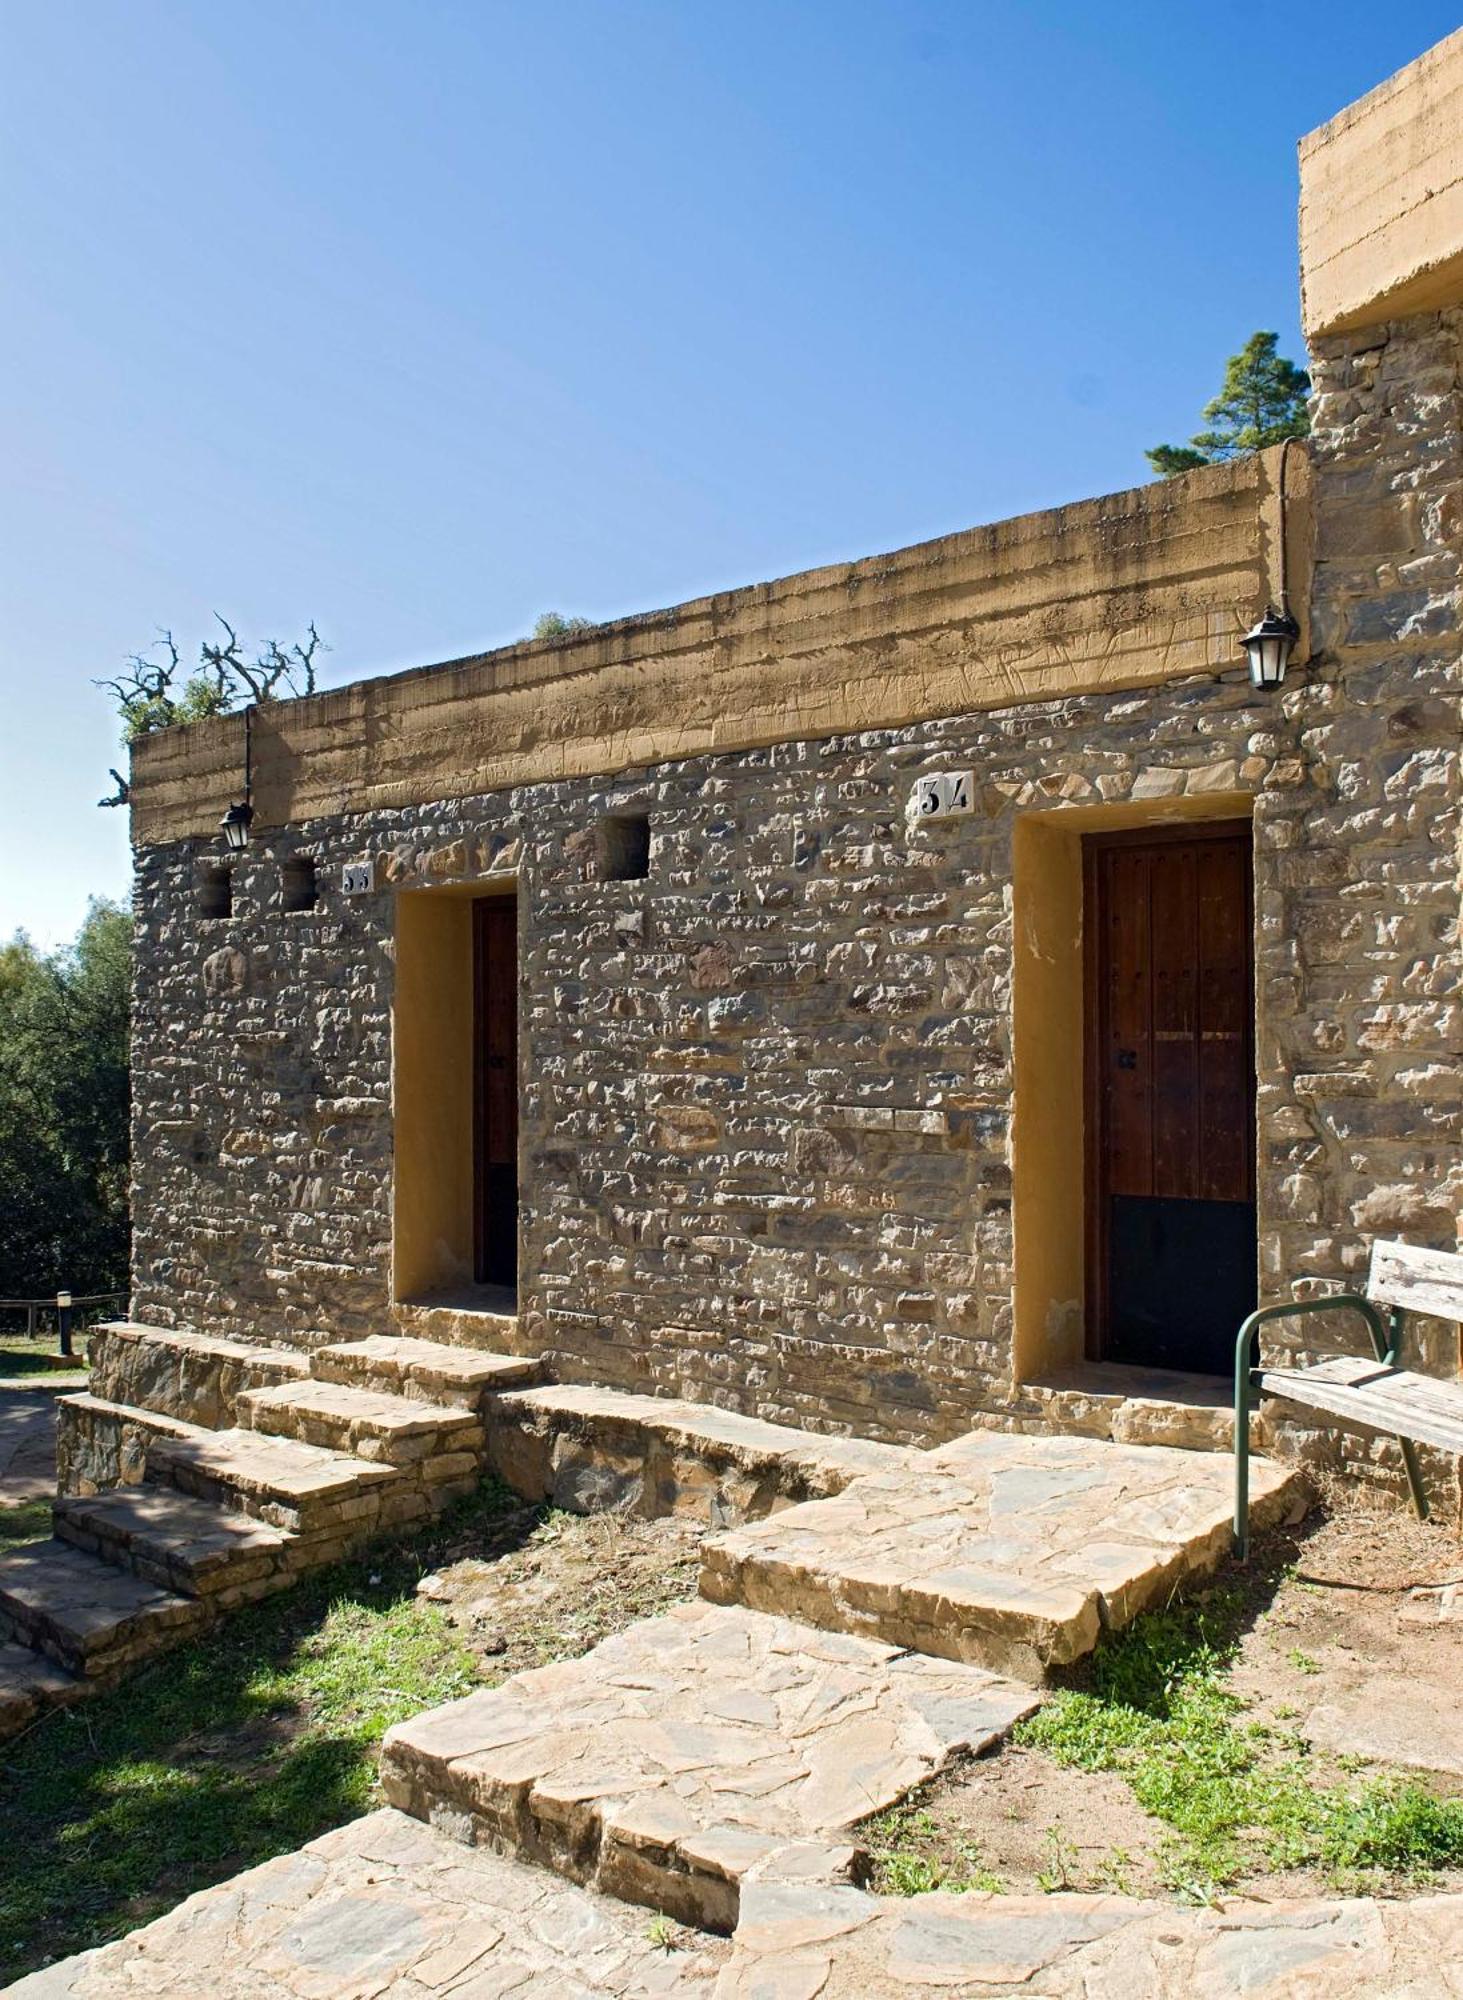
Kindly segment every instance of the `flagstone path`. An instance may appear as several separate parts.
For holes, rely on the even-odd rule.
[[[933,2000],[938,1994],[1058,2000],[1453,2000],[1463,1995],[1463,1897],[1238,1902],[1197,1910],[1114,1896],[928,1895],[906,1899],[872,1897],[853,1888],[772,1880],[748,1882],[734,1940],[680,1931],[666,1950],[644,1913],[482,1849],[466,1849],[408,1816],[386,1808],[200,1894],[121,1940],[34,1974],[8,1989],[13,2000],[416,2000],[784,2000]]]
[[[964,1754],[990,1752],[1041,1699],[1045,1674],[1221,1558],[1228,1547],[1229,1465],[1218,1455],[1095,1439],[976,1432],[932,1452],[818,1439],[714,1411],[600,1390],[525,1386],[532,1362],[444,1351],[413,1335],[341,1344],[316,1357],[236,1355],[201,1337],[129,1326],[101,1344],[101,1395],[70,1397],[57,1540],[8,1561],[0,1586],[0,1711],[17,1723],[96,1684],[100,1670],[261,1591],[390,1521],[417,1518],[489,1463],[524,1492],[595,1510],[693,1514],[706,1521],[701,1601],[635,1625],[576,1660],[522,1674],[397,1726],[382,1747],[388,1807],[204,1893],[122,1940],[34,1975],[10,1990],[28,2000],[255,2000],[476,2000],[685,1995],[702,2000],[863,2000],[937,1992],[1082,2000],[1341,2000],[1352,1994],[1463,2000],[1463,1897],[1243,1904],[1208,1910],[1090,1895],[870,1897],[857,1825]],[[1252,1461],[1253,1512],[1261,1525],[1299,1507],[1292,1472]]]

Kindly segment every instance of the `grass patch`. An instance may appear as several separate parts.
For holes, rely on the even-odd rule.
[[[54,1336],[49,1340],[28,1340],[22,1335],[0,1333],[0,1380],[35,1376],[41,1381],[58,1380],[64,1384],[74,1375],[85,1376],[87,1366],[84,1341],[78,1339],[74,1344],[77,1350],[75,1356],[64,1368],[60,1365]]]
[[[237,1614],[210,1636],[164,1656],[108,1694],[47,1718],[6,1747],[0,1797],[6,1860],[0,1878],[0,1982],[131,1929],[207,1885],[302,1843],[372,1806],[378,1742],[391,1723],[482,1683],[476,1664],[440,1609],[414,1596],[419,1577],[481,1531],[500,1542],[519,1503],[497,1487],[486,1487],[430,1529],[304,1578],[291,1590]]]
[[[1244,1719],[1244,1705],[1222,1682],[1237,1650],[1246,1608],[1243,1591],[1230,1586],[1143,1616],[1102,1642],[1091,1660],[1089,1687],[1059,1692],[1014,1732],[1014,1740],[1040,1749],[1066,1766],[1119,1773],[1142,1807],[1170,1830],[1160,1860],[1169,1886],[1201,1897],[1259,1868],[1318,1868],[1340,1888],[1380,1875],[1417,1880],[1443,1868],[1463,1865],[1463,1801],[1440,1801],[1419,1784],[1379,1777],[1350,1786],[1321,1785],[1299,1738]]]
[[[0,1556],[25,1544],[50,1537],[52,1529],[52,1502],[48,1497],[0,1507]]]
[[[872,1867],[871,1887],[875,1893],[908,1896],[940,1890],[948,1892],[1001,1891],[1001,1880],[984,1866],[978,1844],[966,1836],[951,1837],[917,1801],[910,1800],[862,1823],[859,1833],[868,1846]]]

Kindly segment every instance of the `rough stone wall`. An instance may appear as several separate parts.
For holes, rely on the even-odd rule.
[[[1371,1238],[1392,1236],[1444,1249],[1463,1247],[1463,971],[1459,929],[1463,836],[1463,654],[1459,654],[1463,535],[1463,313],[1424,315],[1315,343],[1312,459],[1317,536],[1311,606],[1315,662],[1283,700],[1297,759],[1288,803],[1257,834],[1267,850],[1256,918],[1275,981],[1261,996],[1262,1236],[1262,1286],[1280,1296],[1298,1273],[1303,1291],[1361,1279]],[[1411,1363],[1451,1376],[1459,1364],[1456,1328],[1422,1323],[1409,1355]],[[1348,1439],[1341,1456],[1392,1467],[1395,1446]]]
[[[520,1342],[572,1378],[679,1392],[806,1426],[925,1441],[986,1421],[1038,1423],[1011,1379],[1012,831],[1022,811],[1239,792],[1254,793],[1262,1291],[1270,1297],[1358,1278],[1373,1234],[1451,1248],[1462,1203],[1459,906],[1459,321],[1436,315],[1324,343],[1317,358],[1315,662],[1277,697],[1253,693],[1241,672],[678,762],[608,780],[539,785],[463,801],[312,821],[262,835],[237,869],[232,918],[199,917],[196,869],[217,850],[184,841],[139,852],[135,1313],[258,1339],[380,1328],[390,1323],[392,888],[513,869],[520,885],[524,1094]],[[647,880],[604,883],[595,864],[602,815],[647,810],[655,831]],[[973,819],[911,825],[906,804],[916,773],[973,767],[981,797]],[[321,905],[311,914],[280,910],[280,864],[299,852],[317,861]],[[343,899],[341,864],[382,856],[378,893]],[[1433,1326],[1412,1358],[1453,1373],[1455,1334]],[[1356,1444],[1347,1453],[1386,1468],[1392,1448]]]
[[[507,795],[436,814],[429,829],[417,829],[416,815],[380,814],[367,823],[346,817],[280,830],[252,846],[234,867],[232,916],[210,919],[199,912],[203,872],[220,861],[219,843],[182,842],[138,851],[134,882],[136,957],[133,1027],[133,1312],[158,1324],[304,1343],[330,1329],[380,1331],[388,1309],[392,1195],[391,1028],[394,944],[390,889],[360,900],[340,894],[341,866],[369,852],[392,855],[380,872],[416,879],[421,831],[459,867],[486,869],[509,850]],[[314,910],[289,912],[282,907],[282,867],[300,855],[316,862],[318,902]],[[469,833],[476,847],[453,849]]]
[[[1293,773],[1295,740],[1275,708],[1235,672],[1120,697],[1085,697],[916,727],[675,764],[598,787],[570,783],[403,813],[308,823],[249,852],[238,873],[231,919],[199,918],[191,843],[147,852],[139,868],[137,1314],[264,1339],[383,1325],[389,1319],[391,882],[401,886],[485,867],[495,842],[521,837],[524,1217],[519,1338],[570,1376],[709,1397],[773,1418],[897,1437],[943,1437],[1011,1404],[1011,849],[1019,811],[1255,789],[1260,821],[1292,802],[1270,780]],[[916,773],[932,765],[976,770],[981,808],[971,819],[911,825],[906,806]],[[647,809],[655,831],[648,879],[597,880],[600,818]],[[294,916],[277,909],[279,863],[298,850],[316,858],[323,906]],[[379,893],[353,901],[339,895],[340,864],[370,852],[388,856]]]

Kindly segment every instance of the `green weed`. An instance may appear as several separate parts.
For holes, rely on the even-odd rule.
[[[907,1801],[862,1824],[859,1836],[867,1842],[872,1862],[874,1887],[878,1893],[909,1896],[940,1890],[948,1892],[1000,1891],[1003,1883],[982,1862],[979,1846],[973,1839],[941,1829],[930,1812],[915,1801]]]
[[[1412,1877],[1463,1863],[1463,1801],[1439,1801],[1421,1787],[1377,1778],[1351,1788],[1318,1786],[1300,1740],[1243,1720],[1243,1704],[1221,1681],[1237,1647],[1243,1607],[1238,1592],[1216,1588],[1202,1601],[1171,1604],[1105,1640],[1093,1656],[1090,1691],[1060,1691],[1015,1732],[1015,1740],[1040,1749],[1067,1766],[1120,1773],[1143,1808],[1170,1829],[1158,1859],[1170,1887],[1202,1901],[1214,1889],[1259,1866],[1320,1869],[1339,1881],[1369,1871]]]

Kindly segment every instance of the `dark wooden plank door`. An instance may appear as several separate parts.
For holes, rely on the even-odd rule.
[[[474,1003],[474,1274],[479,1283],[515,1285],[518,1205],[517,904],[513,895],[477,899],[473,906]]]
[[[1102,1359],[1213,1373],[1228,1372],[1238,1323],[1254,1306],[1256,1285],[1251,857],[1248,826],[1222,825],[1171,833],[1096,837],[1087,844],[1086,877],[1089,1350]]]

